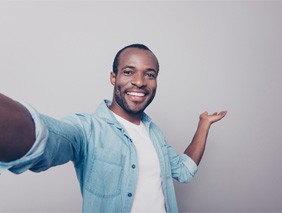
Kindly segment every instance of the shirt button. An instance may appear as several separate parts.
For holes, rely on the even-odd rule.
[[[133,169],[136,168],[135,164],[131,164],[133,165],[131,166]]]
[[[132,193],[128,193],[128,197],[132,197]]]

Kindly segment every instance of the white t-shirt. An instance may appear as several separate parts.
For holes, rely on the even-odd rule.
[[[119,116],[114,113],[117,120],[121,123],[128,133],[132,140],[135,146],[137,154],[138,162],[138,177],[136,189],[134,196],[133,206],[132,207],[131,212],[156,213],[162,212],[166,212],[165,207],[165,203],[162,188],[161,174],[159,162],[156,151],[150,138],[145,126],[141,121],[139,126],[126,120]]]

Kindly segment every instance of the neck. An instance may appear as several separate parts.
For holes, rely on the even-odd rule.
[[[134,112],[131,113],[126,111],[123,109],[119,107],[115,107],[117,106],[113,104],[112,103],[109,107],[110,110],[119,116],[129,121],[129,122],[133,123],[137,125],[139,125],[143,114],[143,112],[134,113]]]

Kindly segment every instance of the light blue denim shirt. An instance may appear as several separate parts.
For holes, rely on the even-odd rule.
[[[0,172],[8,169],[15,173],[21,173],[29,169],[35,172],[43,171],[53,166],[64,164],[69,161],[73,161],[79,182],[81,191],[83,198],[83,212],[130,212],[134,197],[138,174],[138,164],[136,151],[131,139],[127,133],[118,122],[107,106],[111,102],[105,101],[100,104],[95,113],[91,114],[78,114],[59,120],[38,113],[30,106],[24,104],[29,110],[34,120],[36,128],[36,140],[30,151],[23,158],[8,163],[0,162]],[[165,207],[168,212],[178,212],[173,183],[173,178],[184,183],[189,182],[197,171],[197,166],[191,158],[184,154],[178,155],[172,147],[168,145],[163,134],[160,130],[144,112],[142,120],[146,127],[157,153],[160,164],[161,172],[162,186],[165,199]]]

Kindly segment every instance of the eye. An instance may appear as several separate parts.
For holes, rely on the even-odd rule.
[[[155,73],[147,73],[146,75],[151,79],[156,79],[157,78],[157,74]]]
[[[133,71],[129,70],[124,70],[123,73],[125,76],[129,76],[133,74]]]

